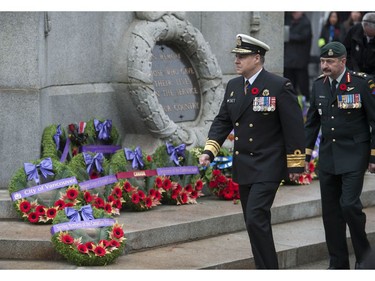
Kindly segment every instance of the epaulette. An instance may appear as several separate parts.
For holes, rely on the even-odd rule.
[[[327,77],[323,74],[322,74],[315,79],[316,80],[318,80],[322,78]]]

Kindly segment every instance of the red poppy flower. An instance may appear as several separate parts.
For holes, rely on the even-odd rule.
[[[90,193],[91,192],[85,192],[84,194],[84,198],[87,203],[90,203],[93,199],[93,198]]]
[[[340,83],[339,88],[341,91],[345,91],[347,89],[347,85],[345,84],[341,84]]]
[[[42,205],[40,205],[36,207],[35,212],[40,216],[44,215],[45,213],[45,209],[43,208],[46,208]]]
[[[188,200],[188,196],[187,193],[183,192],[185,193],[182,193],[180,197],[181,197],[181,200],[183,204],[186,204]]]
[[[152,206],[152,201],[150,197],[146,197],[145,199],[144,197],[144,203],[145,201],[146,208],[151,208]]]
[[[108,202],[114,202],[116,200],[114,196],[113,195],[109,195],[107,199]]]
[[[195,189],[198,190],[198,191],[203,189],[203,181],[201,180],[197,180],[196,184],[195,185]]]
[[[157,190],[156,190],[154,198],[157,200],[161,200],[161,196],[162,197],[160,192]]]
[[[113,195],[114,193],[117,197],[118,198],[122,197],[122,191],[119,187],[115,187],[113,191]]]
[[[107,240],[103,239],[99,241],[99,244],[102,244],[104,248],[108,247],[110,244],[111,243]]]
[[[221,174],[221,171],[219,170],[213,170],[213,176],[215,177]]]
[[[93,171],[92,173],[91,171],[90,178],[91,179],[96,179],[100,177],[100,176],[97,172]]]
[[[193,185],[189,184],[185,186],[185,191],[191,193],[193,190],[192,186]]]
[[[112,207],[111,203],[106,203],[104,207],[104,208],[107,213],[112,213]]]
[[[142,190],[138,190],[138,194],[140,198],[140,199],[144,199],[146,197],[144,192]]]
[[[105,203],[103,199],[99,197],[95,199],[95,205],[99,208],[103,208],[105,205]]]
[[[251,89],[251,93],[254,95],[257,95],[259,93],[259,89],[255,87]]]
[[[29,201],[22,201],[20,204],[20,211],[26,213],[30,211],[31,207],[31,205]]]
[[[64,209],[65,205],[65,204],[64,200],[60,199],[58,200],[54,203],[54,207],[58,207],[59,211],[60,210]]]
[[[95,246],[94,252],[96,256],[104,256],[106,253],[106,251],[104,247],[98,246],[96,248]]]
[[[148,162],[152,162],[152,157],[149,155],[147,155],[146,159]]]
[[[79,244],[77,247],[78,251],[84,254],[87,254],[89,251],[88,247],[84,244]]]
[[[61,239],[62,242],[66,244],[70,244],[69,245],[74,243],[74,241],[73,237],[68,234],[62,234],[60,239]]]
[[[78,191],[75,189],[69,189],[66,194],[67,194],[68,199],[73,200],[77,198],[78,196]]]
[[[131,184],[127,181],[125,182],[124,183],[123,188],[125,192],[130,192],[132,188]]]
[[[37,223],[39,219],[39,217],[37,213],[35,212],[31,212],[28,216],[28,218],[29,222],[33,223]]]
[[[149,191],[149,195],[152,197],[155,197],[156,190],[154,189],[150,189]]]
[[[54,208],[49,208],[47,211],[47,217],[50,218],[55,218],[55,217],[57,213],[56,209]]]
[[[113,231],[114,238],[115,236],[118,239],[122,238],[124,235],[123,229],[120,227],[114,227],[112,231]]]
[[[139,195],[137,194],[139,193],[136,193],[132,194],[132,195],[131,199],[132,203],[137,204],[139,203],[140,199]]]
[[[93,249],[93,242],[89,241],[91,242],[86,242],[85,245],[86,246],[88,250],[92,251]]]
[[[171,196],[172,199],[176,200],[179,194],[179,191],[177,190],[173,190]]]
[[[194,199],[198,198],[198,192],[195,190],[193,190],[190,195],[192,199],[193,198]]]
[[[109,243],[110,246],[118,248],[120,247],[120,243],[119,242],[115,240],[111,240]]]
[[[159,177],[157,177],[155,181],[156,186],[160,188],[163,186],[163,180]]]
[[[163,183],[163,187],[165,190],[169,190],[171,188],[172,184],[172,183],[169,179],[165,179]]]

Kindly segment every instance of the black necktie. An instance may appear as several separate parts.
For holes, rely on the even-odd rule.
[[[249,91],[251,84],[250,85],[249,80],[246,80],[245,85],[244,91],[245,95],[247,95]]]
[[[333,97],[335,93],[336,92],[336,88],[337,82],[338,81],[334,80],[331,82],[331,93]]]

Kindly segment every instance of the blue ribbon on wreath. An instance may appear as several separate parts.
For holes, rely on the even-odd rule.
[[[224,169],[232,167],[232,156],[219,156],[214,158],[213,162],[211,162],[210,166],[215,166],[219,169]]]
[[[48,175],[54,176],[53,170],[53,166],[52,161],[50,157],[43,159],[39,164],[36,165],[32,163],[24,163],[24,170],[27,176],[27,180],[35,180],[36,184],[39,184],[40,180],[39,178],[38,169],[39,169],[42,174],[46,179]]]
[[[177,165],[179,165],[179,162],[178,157],[183,156],[181,157],[185,157],[185,153],[186,145],[184,144],[179,145],[176,147],[175,147],[171,144],[167,142],[166,144],[167,150],[168,155],[170,156],[170,160],[174,162]]]
[[[142,168],[144,167],[142,150],[141,149],[138,145],[133,152],[131,149],[125,148],[124,147],[124,152],[127,160],[130,161],[132,160],[132,168],[134,169],[138,169],[140,165],[141,169]]]
[[[107,120],[103,122],[100,121],[96,119],[94,119],[94,124],[96,132],[98,132],[98,138],[102,140],[106,140],[109,139],[112,126],[112,122],[111,120]]]
[[[103,171],[102,165],[104,157],[102,153],[96,153],[94,157],[90,154],[86,153],[83,152],[84,162],[85,160],[87,174],[91,174],[90,173],[93,167],[95,167],[97,172],[99,173]]]
[[[91,205],[86,205],[77,210],[74,208],[70,207],[66,207],[64,210],[67,217],[70,221],[71,222],[76,222],[85,221],[94,220],[93,211]]]
[[[59,150],[60,144],[60,137],[62,133],[61,129],[61,125],[59,124],[56,129],[56,132],[54,136],[53,137],[54,140],[56,145],[56,150]]]

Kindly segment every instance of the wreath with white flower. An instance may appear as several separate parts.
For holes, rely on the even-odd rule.
[[[51,223],[58,210],[62,209],[66,206],[74,206],[78,204],[83,200],[83,196],[80,191],[74,173],[64,164],[56,160],[49,158],[45,158],[34,161],[30,163],[24,163],[24,167],[16,171],[9,182],[8,190],[14,204],[15,209],[22,219],[31,223],[40,224],[46,224]]]
[[[51,228],[51,240],[55,250],[63,256],[70,262],[78,266],[102,266],[110,264],[124,252],[125,244],[126,239],[124,235],[123,227],[107,213],[103,210],[95,208],[90,205],[86,205],[82,207],[66,208],[58,213],[53,221],[53,225]]]

